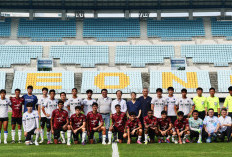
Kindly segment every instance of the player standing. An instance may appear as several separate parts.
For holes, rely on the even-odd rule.
[[[145,131],[144,129],[145,137],[145,144],[148,144],[148,136],[149,136],[151,140],[151,141],[149,142],[154,143],[154,139],[155,135],[159,134],[158,133],[157,123],[157,119],[154,115],[153,117],[153,111],[151,110],[149,110],[147,115],[148,116],[144,117],[144,127]]]
[[[206,117],[204,116],[207,116],[207,106],[206,99],[203,95],[202,97],[203,89],[200,87],[199,86],[196,90],[197,94],[198,95],[194,97],[193,100],[195,107],[195,111],[196,109],[199,113],[199,118],[203,119],[202,120]]]
[[[10,97],[12,112],[11,124],[12,126],[11,134],[12,138],[12,143],[15,143],[15,137],[16,131],[15,133],[16,124],[18,124],[18,141],[19,139],[18,143],[21,143],[22,129],[21,131],[22,119],[22,108],[24,101],[24,100],[20,95],[21,90],[19,89],[15,89],[15,97]]]
[[[228,117],[229,115],[232,119],[232,86],[231,86],[228,88],[229,94],[226,98],[224,102],[223,108],[228,108]]]
[[[163,90],[161,88],[157,88],[156,91],[157,97],[154,97],[151,102],[151,110],[153,110],[154,114],[155,117],[157,118],[161,118],[161,112],[163,111],[167,111],[167,106],[166,99],[162,97]]]
[[[170,138],[173,132],[172,127],[173,126],[171,122],[171,120],[168,116],[167,118],[167,113],[166,111],[162,111],[161,114],[161,118],[158,119],[158,130],[161,137],[158,136],[158,143],[160,143],[164,142],[163,139],[165,136],[166,138],[166,142],[169,143],[170,143]]]
[[[72,91],[72,98],[69,98],[68,100],[68,104],[70,107],[70,115],[76,114],[75,113],[75,108],[76,106],[80,106],[83,107],[83,103],[82,99],[77,96],[77,92],[78,92],[76,88],[73,88]]]
[[[33,110],[35,110],[35,107],[38,101],[37,97],[36,96],[32,94],[33,90],[33,86],[29,85],[27,88],[28,94],[23,95],[23,97],[22,97],[24,100],[24,112],[28,111],[27,110],[27,106],[26,108],[27,103],[29,103],[29,102],[33,104]]]
[[[215,88],[210,88],[209,91],[210,95],[211,96],[207,97],[206,102],[207,102],[207,106],[208,110],[210,108],[214,109],[214,116],[220,117],[220,109],[219,98],[215,96]]]
[[[89,90],[86,91],[87,96],[88,97],[83,100],[84,110],[83,108],[85,115],[86,117],[87,115],[91,110],[92,112],[92,104],[97,102],[96,101],[96,100],[92,98],[93,91],[89,89]]]

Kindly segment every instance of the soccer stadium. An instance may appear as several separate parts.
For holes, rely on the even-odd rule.
[[[83,0],[0,0],[0,157],[48,156],[64,157],[69,156],[139,157],[168,156],[188,157],[195,156],[231,156],[232,114],[232,0]]]

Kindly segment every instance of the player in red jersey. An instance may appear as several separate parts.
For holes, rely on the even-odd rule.
[[[104,122],[100,113],[97,112],[98,108],[98,104],[97,103],[93,103],[92,106],[93,111],[89,112],[87,115],[87,130],[89,138],[90,144],[93,144],[94,139],[93,141],[94,132],[102,132],[103,136],[101,137],[103,138],[102,143],[103,144],[105,145],[106,143],[106,128],[102,125],[104,125]],[[100,125],[99,123],[100,121]]]
[[[52,112],[51,121],[51,130],[53,135],[54,133],[54,143],[57,144],[58,144],[58,140],[60,136],[60,132],[62,131],[66,132],[68,130],[68,134],[69,132],[71,133],[70,127],[69,126],[69,131],[68,128],[69,120],[68,113],[67,111],[63,109],[64,103],[63,101],[59,101],[58,104],[58,109],[56,109]]]
[[[126,113],[122,112],[121,111],[121,106],[119,104],[115,105],[115,107],[116,113],[111,115],[112,123],[112,124],[109,129],[108,136],[109,139],[108,144],[111,144],[112,131],[114,134],[114,141],[116,140],[117,132],[118,134],[119,143],[122,143],[123,139],[123,135],[125,128],[125,126],[127,119]]]
[[[86,117],[83,113],[82,115],[81,111],[82,110],[81,106],[77,106],[76,105],[75,110],[76,113],[71,116],[70,120],[70,124],[74,140],[74,144],[78,144],[79,134],[82,134],[82,145],[85,145],[86,133],[87,135],[86,128]],[[70,141],[70,139],[67,140]],[[71,137],[70,135],[69,137]]]
[[[22,129],[21,131],[22,119],[22,107],[24,103],[24,99],[21,97],[20,96],[21,90],[19,89],[15,89],[15,97],[10,97],[12,111],[12,115],[11,122],[12,128],[11,132],[12,138],[12,142],[10,143],[15,143],[15,137],[16,131],[15,133],[16,124],[18,124],[18,143],[21,143]]]
[[[139,119],[137,117],[136,119],[136,114],[135,112],[131,112],[130,115],[129,120],[127,120],[126,125],[126,131],[123,136],[124,138],[128,138],[127,144],[130,144],[131,142],[131,137],[135,137],[139,136],[138,137],[137,143],[139,144],[143,144],[141,143],[142,133],[142,125]]]
[[[150,142],[153,143],[154,143],[154,138],[156,134],[157,136],[158,132],[157,123],[157,119],[154,115],[153,117],[153,110],[149,110],[147,116],[145,116],[143,120],[144,120],[144,126],[145,140],[145,144],[148,144],[148,134],[150,138]]]
[[[175,128],[175,132],[173,132],[174,138],[175,138],[175,142],[177,145],[179,141],[179,144],[185,143],[185,142],[189,143],[189,141],[187,137],[190,135],[189,126],[188,120],[184,118],[184,113],[181,111],[179,111],[177,115],[178,115],[178,119],[176,120],[174,124]],[[176,136],[178,136],[178,141],[176,140]],[[182,143],[182,139],[183,137],[183,141]]]
[[[159,134],[158,139],[158,143],[160,143],[164,142],[163,139],[165,136],[166,138],[166,142],[169,143],[170,143],[170,138],[173,132],[172,130],[172,126],[173,126],[171,122],[171,120],[168,116],[167,118],[167,111],[162,111],[161,114],[161,118],[158,119],[158,128]]]

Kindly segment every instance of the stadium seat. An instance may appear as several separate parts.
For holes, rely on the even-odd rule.
[[[211,18],[211,27],[212,35],[215,36],[232,36],[232,21],[217,21],[217,19],[215,18]]]
[[[218,92],[228,92],[228,87],[231,86],[232,86],[232,70],[220,70],[218,71],[217,72],[218,88]]]
[[[5,89],[6,76],[6,72],[2,71],[0,71],[0,89]]]
[[[10,18],[6,18],[4,22],[0,22],[0,37],[9,37],[11,34],[11,19]]]

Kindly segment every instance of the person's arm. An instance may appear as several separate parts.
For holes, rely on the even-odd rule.
[[[112,114],[116,112],[115,109],[115,104],[116,106],[115,101],[112,101],[111,106],[111,112]],[[121,108],[122,108],[122,107],[121,106]]]
[[[174,105],[174,109],[176,116],[177,114],[177,107],[178,106]]]
[[[220,108],[219,99],[218,97],[217,104],[217,108],[218,112],[217,110],[218,114],[218,119],[220,116]]]
[[[24,134],[25,138],[27,136],[26,125],[26,120],[25,115],[23,115],[22,122],[23,124]]]
[[[164,109],[167,113],[167,105],[165,105]]]
[[[94,130],[98,130],[100,128],[104,125],[104,119],[103,121],[101,114],[99,120],[100,121],[100,125],[94,128]]]
[[[51,128],[52,134],[54,134],[53,125],[54,116],[55,116],[52,111],[52,114],[50,122],[51,124]]]
[[[127,131],[128,139],[127,144],[130,144],[131,142],[130,133],[130,129],[131,128],[127,127]]]
[[[154,113],[154,104],[151,104],[151,109]]]
[[[110,117],[112,121],[111,127],[113,127],[113,126],[115,122],[112,114],[111,113],[111,117]]]
[[[123,105],[122,112],[126,113],[127,112],[127,108],[126,101],[124,99],[123,103],[122,107]]]
[[[228,99],[226,98],[223,105],[223,108],[227,108],[228,104]]]
[[[36,129],[39,130],[39,116],[37,112],[36,114],[36,120],[35,118],[36,124]]]
[[[137,118],[140,118],[141,114],[141,110],[140,108]]]

